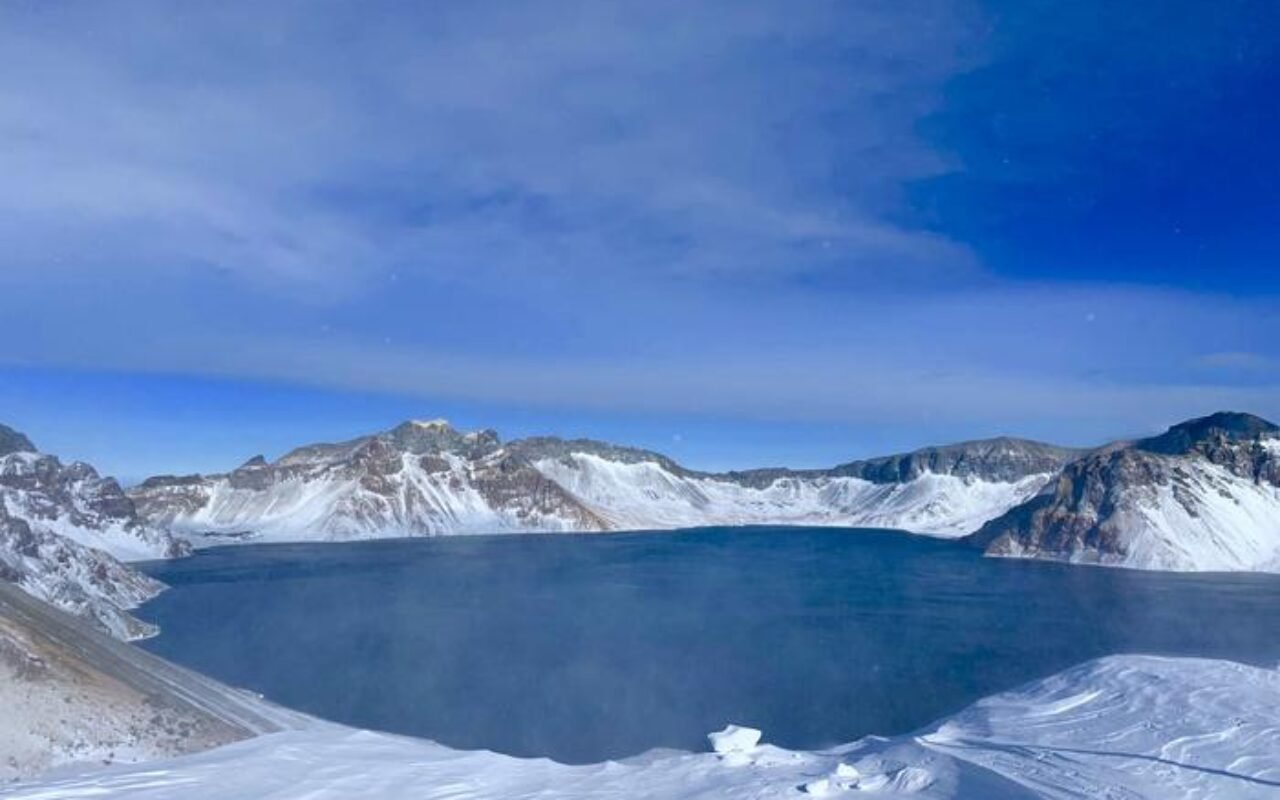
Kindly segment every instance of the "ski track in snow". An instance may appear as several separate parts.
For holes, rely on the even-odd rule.
[[[543,759],[517,759],[483,751],[459,752],[433,743],[325,724],[269,735],[180,759],[80,773],[0,790],[6,800],[72,800],[76,798],[156,800],[360,800],[500,798],[654,798],[912,797],[930,799],[1012,800],[1026,798],[1141,800],[1275,800],[1280,788],[1280,671],[1206,659],[1114,656],[1087,663],[1021,689],[992,696],[912,736],[867,739],[823,752],[796,752],[754,743],[754,731],[730,730],[732,741],[720,739],[722,754],[656,751],[625,761],[569,767]]]

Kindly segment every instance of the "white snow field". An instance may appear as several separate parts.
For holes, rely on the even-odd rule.
[[[791,525],[889,528],[945,537],[959,537],[1035,495],[1051,478],[1052,474],[1035,474],[1010,483],[929,473],[907,482],[882,484],[856,478],[824,476],[817,478],[782,477],[759,489],[709,476],[685,476],[673,474],[656,462],[620,463],[585,453],[575,453],[567,459],[545,459],[535,463],[536,469],[617,529],[663,529],[718,525]]]
[[[1186,571],[1249,571],[1280,572],[1280,488],[1267,483],[1243,479],[1216,465],[1189,459],[1178,476],[1179,482],[1157,487],[1154,502],[1137,502],[1132,512],[1118,516],[1116,526],[1130,536],[1129,554],[1122,565],[1140,568]]]
[[[823,752],[796,752],[754,743],[754,730],[730,728],[716,741],[725,754],[655,751],[631,760],[567,767],[544,759],[522,760],[482,751],[461,752],[428,742],[327,725],[271,734],[178,759],[70,774],[0,790],[6,800],[134,799],[139,800],[333,800],[585,798],[679,798],[894,797],[1008,800],[1027,798],[1110,798],[1114,800],[1273,800],[1280,797],[1280,671],[1223,661],[1143,656],[1114,656],[1087,663],[1020,689],[993,696],[913,735],[891,738],[871,737]]]

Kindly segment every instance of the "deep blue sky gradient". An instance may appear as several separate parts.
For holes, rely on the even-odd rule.
[[[1274,153],[1280,115],[1280,5],[1249,0],[1207,4],[1194,2],[1117,3],[992,3],[991,62],[949,82],[946,107],[924,123],[931,139],[956,153],[966,168],[913,186],[914,203],[932,215],[936,229],[970,242],[991,269],[1012,277],[1133,281],[1243,294],[1280,289],[1273,227],[1280,216],[1280,161]]]
[[[28,4],[0,8],[0,288],[8,332],[0,349],[0,420],[29,432],[43,447],[126,476],[229,468],[251,455],[387,428],[404,418],[447,416],[462,427],[593,436],[657,448],[698,467],[813,466],[936,442],[1010,433],[1081,444],[1154,431],[1183,417],[1231,407],[1280,418],[1280,7],[1268,2],[996,2],[559,2],[520,7],[502,3],[241,3],[180,7],[156,2]]]

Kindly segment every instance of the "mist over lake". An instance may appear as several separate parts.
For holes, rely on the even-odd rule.
[[[633,755],[657,747],[705,750],[705,734],[731,721],[762,728],[769,743],[809,750],[867,736],[905,733],[978,699],[1098,656],[1123,652],[1204,656],[1271,665],[1280,660],[1280,576],[1250,574],[1168,574],[986,558],[958,544],[884,531],[787,528],[719,529],[665,533],[457,537],[331,544],[231,546],[205,550],[188,559],[148,564],[146,571],[173,587],[139,612],[163,630],[146,648],[234,685],[252,689],[277,702],[350,725],[430,738],[451,746],[584,763]]]

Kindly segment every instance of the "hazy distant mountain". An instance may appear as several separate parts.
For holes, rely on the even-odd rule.
[[[1013,439],[973,442],[821,470],[772,469],[714,474],[690,470],[657,453],[595,441],[537,437],[503,443],[494,431],[459,432],[442,420],[406,422],[388,431],[342,443],[305,446],[271,463],[259,456],[226,474],[152,477],[129,492],[140,513],[153,523],[195,535],[233,536],[241,533],[271,540],[329,539],[509,531],[599,531],[732,524],[786,524],[890,527],[949,536],[962,535],[1035,494],[1077,451]]]
[[[1221,413],[1176,425],[1160,436],[1100,450],[1066,466],[1042,493],[986,524],[970,540],[991,555],[1045,558],[1150,569],[1280,571],[1280,427],[1258,417],[1236,413]]]
[[[153,633],[153,629],[125,612],[161,591],[160,584],[120,562],[126,560],[175,556],[189,551],[189,545],[139,519],[132,502],[113,479],[100,477],[92,467],[79,461],[64,465],[57,457],[38,453],[28,438],[0,425],[0,581],[14,583],[34,595],[87,618],[100,627],[122,638],[135,638]]]

